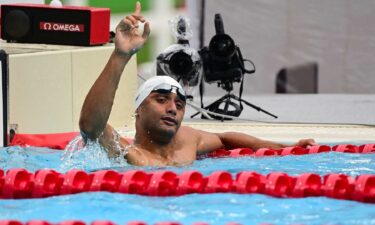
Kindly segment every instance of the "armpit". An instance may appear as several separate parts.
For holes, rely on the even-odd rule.
[[[100,138],[103,146],[104,146],[107,151],[110,158],[114,158],[119,157],[126,158],[128,154],[128,150],[131,145],[122,143],[121,141],[121,137],[117,131],[113,128],[111,128],[112,132],[111,131],[112,135],[107,135],[110,137],[104,137]]]

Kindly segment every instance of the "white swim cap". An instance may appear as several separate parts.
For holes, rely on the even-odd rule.
[[[185,96],[183,89],[179,83],[176,80],[169,76],[156,76],[147,80],[141,85],[137,91],[135,99],[135,109],[137,109],[141,104],[154,89],[163,84],[167,84],[168,85],[173,86],[179,89],[178,91],[181,91]]]

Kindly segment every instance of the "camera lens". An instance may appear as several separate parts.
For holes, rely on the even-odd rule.
[[[174,53],[169,62],[169,66],[171,71],[176,75],[178,75],[185,76],[190,74],[193,69],[193,62],[190,55],[189,55],[184,52],[180,51],[181,52]]]
[[[219,60],[228,60],[232,57],[235,52],[235,45],[233,39],[229,36],[225,34],[216,34],[211,40],[209,46],[209,48],[213,55]]]

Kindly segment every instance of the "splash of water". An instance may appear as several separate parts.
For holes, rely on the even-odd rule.
[[[125,159],[125,154],[121,154],[122,151],[118,151],[121,153],[117,157],[113,158],[109,158],[107,149],[106,149],[99,143],[99,139],[93,140],[88,139],[87,143],[85,144],[81,135],[77,135],[65,148],[64,153],[61,159],[62,161],[60,168],[61,171],[67,171],[73,169],[81,169],[87,171],[97,170],[102,168],[121,167],[128,165]],[[120,146],[119,143],[115,146]],[[120,140],[114,140],[118,142]]]
[[[18,168],[16,167],[22,168],[26,168],[29,156],[25,150],[26,149],[19,146],[13,146],[6,148],[0,149],[0,167],[1,169],[6,170],[12,168]]]
[[[114,142],[112,146],[113,149],[118,153],[116,157],[115,158],[116,161],[121,162],[124,158],[125,160],[127,153],[128,155],[129,149],[129,148],[133,147],[132,145],[128,145],[124,147],[121,145],[120,140],[121,139],[120,135],[117,131],[113,129],[112,132],[112,134],[114,138]]]

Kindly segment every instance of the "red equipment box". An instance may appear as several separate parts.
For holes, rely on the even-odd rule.
[[[109,8],[101,8],[70,6],[57,7],[40,4],[5,4],[1,6],[1,38],[9,42],[32,43],[60,44],[71,45],[82,45],[86,46],[93,45],[100,45],[109,42],[110,30],[110,12]]]

